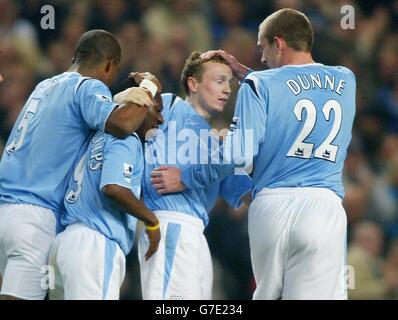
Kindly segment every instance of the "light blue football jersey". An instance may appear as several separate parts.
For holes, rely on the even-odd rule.
[[[107,86],[99,80],[83,77],[77,72],[65,72],[38,84],[28,99],[13,128],[5,147],[0,166],[0,202],[32,204],[52,209],[58,218],[63,206],[63,200],[67,186],[68,180],[78,159],[79,152],[86,147],[91,135],[97,130],[104,130],[106,120],[117,104],[113,103],[111,94]]]
[[[214,205],[219,195],[234,207],[239,207],[242,203],[239,198],[251,190],[251,179],[247,176],[231,176],[220,182],[216,182],[205,188],[195,188],[187,189],[182,192],[164,195],[160,195],[153,187],[151,183],[151,172],[156,168],[162,165],[174,166],[183,169],[193,164],[200,166],[201,160],[207,160],[212,149],[212,145],[209,141],[205,141],[211,128],[204,118],[199,115],[189,103],[172,94],[162,94],[164,123],[159,129],[156,135],[146,143],[145,152],[145,165],[143,187],[144,200],[148,208],[152,210],[165,210],[182,212],[201,219],[206,227],[209,219],[208,214]]]
[[[189,187],[203,187],[233,172],[233,168],[246,157],[250,159],[245,164],[252,161],[253,195],[265,188],[292,187],[316,187],[330,189],[343,198],[344,192],[342,181],[342,174],[344,162],[351,137],[355,111],[356,80],[354,74],[345,67],[326,66],[318,63],[303,65],[287,65],[280,68],[250,73],[243,82],[238,93],[235,113],[228,138],[220,151],[231,159],[231,164],[214,164],[204,167],[190,167],[182,172],[182,181]],[[240,155],[235,158],[233,154]]]
[[[137,219],[124,211],[116,204],[102,193],[101,189],[106,185],[115,184],[130,189],[136,197],[140,200],[141,188],[141,182],[143,171],[143,151],[140,139],[134,134],[124,139],[118,139],[99,130],[91,140],[87,150],[81,158],[70,180],[68,189],[65,196],[65,203],[66,213],[60,218],[63,227],[76,223],[82,223],[90,228],[98,231],[108,238],[118,243],[125,255],[129,253],[133,244]]]

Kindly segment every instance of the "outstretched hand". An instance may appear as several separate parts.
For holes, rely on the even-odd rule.
[[[160,166],[151,172],[151,181],[153,186],[159,194],[174,193],[183,191],[186,187],[181,181],[181,170],[175,167],[169,166]]]
[[[232,70],[234,76],[240,81],[244,79],[247,75],[249,73],[250,69],[242,64],[233,56],[227,52],[223,50],[211,50],[201,54],[200,58],[205,60],[210,59],[215,56],[219,56],[225,59],[229,64]]]

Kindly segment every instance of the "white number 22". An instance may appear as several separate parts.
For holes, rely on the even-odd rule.
[[[307,99],[301,99],[296,104],[294,108],[294,113],[298,121],[302,122],[302,112],[304,108],[306,110],[307,116],[301,132],[298,136],[287,154],[290,157],[297,157],[307,159],[311,158],[314,146],[314,144],[305,142],[304,141],[314,129],[316,121],[316,108],[313,102]],[[336,137],[340,129],[342,121],[342,109],[340,103],[335,100],[330,100],[325,103],[322,109],[323,114],[326,120],[329,121],[331,110],[334,110],[334,120],[332,128],[329,134],[322,144],[315,150],[314,157],[335,162],[339,146],[331,144]]]

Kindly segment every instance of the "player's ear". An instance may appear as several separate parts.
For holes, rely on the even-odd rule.
[[[187,80],[187,82],[190,92],[195,93],[197,92],[198,81],[193,77],[189,77]]]
[[[105,65],[105,69],[106,73],[109,73],[112,67],[113,61],[113,59],[108,58],[106,61]]]
[[[275,44],[277,49],[279,50],[283,49],[283,48],[285,45],[285,40],[283,38],[276,36],[275,36],[273,40],[274,40],[274,44]]]

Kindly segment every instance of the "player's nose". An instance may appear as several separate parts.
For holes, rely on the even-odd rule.
[[[229,83],[226,83],[225,87],[224,85],[223,93],[229,96],[231,93],[232,92],[231,87]]]
[[[158,124],[160,125],[164,123],[164,119],[162,115],[160,114],[158,118]]]

